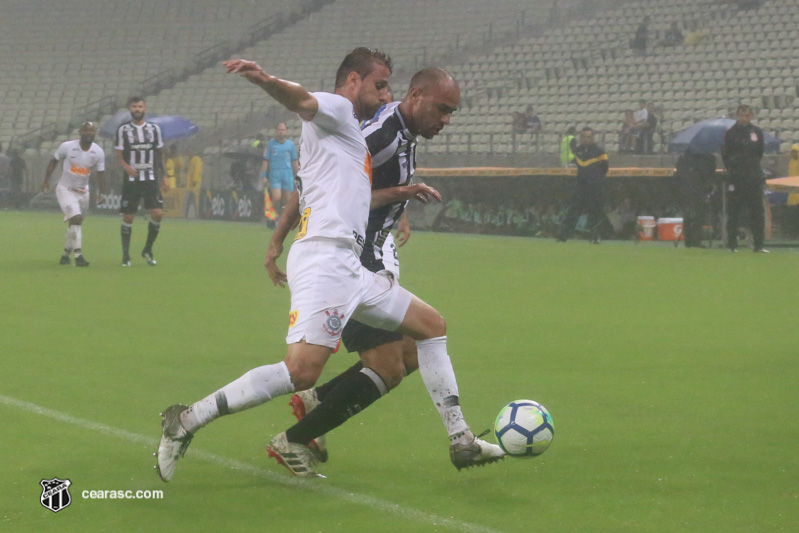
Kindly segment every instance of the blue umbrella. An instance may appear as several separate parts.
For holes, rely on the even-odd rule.
[[[188,119],[180,116],[160,115],[147,115],[144,119],[160,126],[164,141],[170,141],[184,139],[198,133],[199,127]],[[119,126],[124,123],[128,122],[132,119],[129,111],[119,111],[100,128],[99,133],[102,137],[110,138],[114,137]]]
[[[696,153],[713,153],[720,152],[725,133],[737,121],[730,119],[718,118],[714,119],[703,120],[677,132],[668,146],[668,152],[684,152],[689,148]],[[780,140],[764,131],[765,152],[779,152]]]

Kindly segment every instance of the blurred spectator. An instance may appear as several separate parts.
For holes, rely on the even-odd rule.
[[[637,29],[633,38],[630,42],[630,47],[636,56],[645,56],[646,52],[648,37],[648,26],[651,19],[647,15]]]
[[[658,119],[655,113],[654,105],[651,101],[646,104],[647,116],[647,127],[643,130],[644,146],[644,153],[650,154],[654,154],[654,145],[653,138],[657,129]]]
[[[259,154],[263,152],[265,148],[264,142],[265,138],[262,133],[257,133],[254,140],[250,146]]]
[[[540,119],[535,112],[534,107],[531,105],[527,107],[525,115],[525,127],[527,132],[535,134],[539,133],[542,129],[542,124]]]
[[[691,22],[688,27],[688,31],[685,36],[684,41],[685,46],[694,46],[700,43],[708,34],[708,30],[699,28],[697,22]]]
[[[788,172],[788,176],[799,176],[799,144],[792,144],[790,152],[790,158]]]
[[[576,129],[573,125],[567,129],[567,130],[561,141],[560,148],[560,157],[561,165],[565,167],[574,166],[574,157],[575,159],[574,151],[577,145],[575,137]]]
[[[7,187],[6,181],[8,177],[8,172],[10,160],[8,156],[3,152],[3,146],[0,142],[0,187]]]
[[[746,105],[740,105],[737,109],[737,121],[725,134],[721,152],[723,162],[727,172],[727,244],[730,251],[737,252],[739,223],[743,211],[748,211],[753,240],[753,248],[755,252],[768,252],[764,247],[765,229],[765,211],[763,201],[763,186],[764,176],[761,164],[764,151],[764,138],[762,129],[751,123],[752,109]]]
[[[186,187],[193,190],[197,191],[202,187],[203,171],[203,162],[201,157],[192,150],[188,150],[187,152],[189,159],[186,180]]]
[[[676,165],[675,177],[679,180],[683,198],[684,216],[684,238],[686,247],[702,247],[702,228],[708,222],[709,206],[708,201],[710,192],[712,191],[716,168],[716,160],[713,154],[698,152],[689,147],[687,151],[678,158]]]
[[[678,22],[672,22],[670,29],[666,33],[661,45],[670,47],[682,45],[684,40],[684,37],[677,23]]]
[[[646,132],[649,126],[648,119],[648,112],[645,100],[641,99],[639,102],[639,109],[633,113],[633,117],[635,123],[633,127],[633,136],[635,139],[635,154],[644,154],[644,140]]]
[[[526,132],[526,123],[525,114],[521,112],[515,111],[512,114],[512,129],[513,133],[521,134]]]
[[[630,109],[625,111],[625,115],[622,121],[622,126],[620,131],[619,146],[619,153],[624,154],[633,152],[635,147],[634,136],[635,119],[633,110]]]
[[[169,189],[173,189],[183,185],[183,176],[184,164],[183,157],[178,155],[177,149],[177,145],[175,143],[169,147],[169,155],[164,164],[165,179],[169,185]]]
[[[588,214],[586,227],[591,243],[599,243],[599,227],[603,220],[603,199],[605,179],[609,168],[608,157],[604,150],[595,143],[593,129],[586,127],[581,131],[580,144],[575,151],[575,157],[578,167],[573,194],[557,240],[564,243],[573,234],[576,225],[582,214]]]
[[[25,161],[22,157],[19,149],[14,149],[9,152],[10,158],[8,172],[9,182],[11,193],[11,200],[12,204],[15,208],[19,208],[22,203],[22,195],[23,185],[30,180],[28,167]]]

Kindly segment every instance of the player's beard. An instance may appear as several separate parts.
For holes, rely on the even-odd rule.
[[[141,121],[144,117],[144,112],[137,111],[131,113],[133,120],[137,121]]]

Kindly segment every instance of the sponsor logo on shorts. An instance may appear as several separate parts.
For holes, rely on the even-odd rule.
[[[340,315],[338,309],[333,309],[325,312],[327,318],[323,326],[324,330],[332,336],[335,336],[340,334],[343,328],[344,315]]]
[[[297,321],[299,312],[298,310],[295,310],[290,312],[289,317],[289,328],[291,328],[295,326]]]

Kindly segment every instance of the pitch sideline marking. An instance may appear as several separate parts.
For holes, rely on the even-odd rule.
[[[480,533],[500,533],[499,531],[477,524],[473,524],[424,512],[420,510],[401,506],[392,502],[307,480],[281,475],[265,468],[193,448],[192,456],[223,467],[237,470],[287,486],[298,488],[337,498],[373,509],[391,513],[419,522],[461,531]],[[65,413],[0,394],[0,403],[69,424],[136,443],[156,447],[158,443],[156,439],[103,424],[75,417]]]

